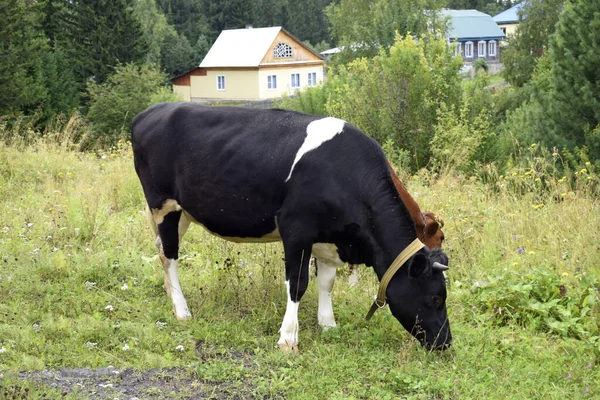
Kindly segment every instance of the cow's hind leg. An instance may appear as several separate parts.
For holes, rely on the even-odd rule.
[[[299,303],[308,286],[309,276],[309,264],[311,256],[311,244],[296,241],[286,242],[284,237],[285,262],[286,266],[286,279],[287,303],[286,310],[280,330],[280,338],[277,343],[282,351],[292,351],[298,354],[298,313]]]
[[[160,209],[147,210],[148,219],[156,235],[156,243],[164,270],[164,287],[173,304],[173,311],[177,319],[182,320],[191,316],[179,282],[178,271],[178,253],[180,240],[188,228],[190,223],[183,213],[179,205],[173,200],[166,200]]]

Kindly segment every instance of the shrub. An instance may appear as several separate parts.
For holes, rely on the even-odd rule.
[[[90,107],[87,116],[93,124],[93,128],[91,140],[106,144],[114,144],[120,139],[127,139],[130,123],[137,114],[152,104],[164,101],[174,101],[178,98],[164,86],[168,77],[150,65],[138,66],[132,64],[116,67],[116,73],[110,76],[104,84],[97,84],[93,82],[88,84],[88,93],[90,97]]]
[[[298,92],[293,96],[285,96],[280,100],[275,101],[275,106],[286,109],[294,110],[310,114],[326,116],[326,103],[328,95],[327,86],[325,85],[314,87],[310,87]]]
[[[572,287],[561,281],[557,274],[547,269],[532,269],[529,273],[523,274],[512,272],[490,277],[488,282],[482,283],[477,282],[473,289],[475,296],[476,307],[489,315],[493,324],[500,325],[516,324],[529,327],[535,330],[551,333],[566,337],[598,341],[600,335],[598,320],[592,316],[599,312],[598,291],[600,284],[597,278],[590,276],[580,276],[581,283],[580,287]]]
[[[473,64],[474,71],[477,72],[480,70],[482,70],[487,73],[489,69],[489,66],[486,60],[479,58],[481,59],[477,59]]]
[[[411,155],[410,169],[414,171],[425,166],[430,159],[429,143],[433,136],[438,115],[437,110],[441,103],[446,103],[450,107],[460,101],[460,82],[458,71],[462,62],[459,57],[455,57],[444,41],[426,37],[416,39],[408,34],[405,38],[397,35],[395,44],[390,48],[388,53],[383,50],[373,59],[358,59],[339,69],[339,74],[332,76],[327,84],[329,93],[326,105],[327,114],[347,120],[373,137],[380,143],[390,141]]]

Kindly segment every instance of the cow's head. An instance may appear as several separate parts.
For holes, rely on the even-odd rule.
[[[387,300],[392,313],[404,327],[428,349],[442,350],[450,347],[452,339],[446,308],[446,285],[443,271],[448,264],[448,258],[440,248],[430,251],[423,249],[416,254],[410,263],[402,268],[391,281],[387,289]]]

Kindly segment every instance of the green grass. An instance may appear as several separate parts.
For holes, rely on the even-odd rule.
[[[600,222],[599,202],[582,187],[569,187],[566,182],[555,182],[550,191],[536,191],[536,182],[523,171],[497,179],[497,185],[484,185],[476,179],[415,177],[406,184],[424,210],[435,211],[445,219],[446,249],[452,259],[448,305],[454,341],[453,349],[443,353],[427,353],[397,322],[386,308],[367,323],[363,320],[378,284],[371,270],[363,266],[358,287],[348,287],[345,271],[339,271],[333,295],[338,328],[322,333],[316,318],[317,297],[314,278],[300,308],[300,356],[282,354],[276,344],[286,301],[281,245],[237,245],[216,238],[193,226],[183,241],[180,276],[193,319],[177,322],[162,286],[162,272],[143,213],[144,202],[127,143],[103,154],[82,154],[41,141],[33,145],[10,147],[0,144],[0,349],[0,391],[8,394],[27,388],[31,399],[44,393],[59,396],[52,389],[16,379],[16,371],[68,367],[107,367],[147,369],[162,367],[191,367],[201,381],[226,384],[230,396],[302,399],[397,399],[534,399],[599,398],[600,366],[598,289],[600,252],[597,241]],[[545,301],[533,301],[540,296],[559,296],[557,308],[535,314],[531,310]],[[565,286],[566,295],[558,295],[559,283]],[[537,281],[541,274],[549,274],[552,279]]]

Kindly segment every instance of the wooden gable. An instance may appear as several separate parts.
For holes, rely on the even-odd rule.
[[[269,49],[261,61],[260,65],[268,64],[298,62],[306,62],[323,61],[322,57],[312,51],[298,40],[282,29],[277,35],[275,39],[270,46]],[[275,57],[275,49],[279,44],[290,46],[292,53],[292,57]]]

